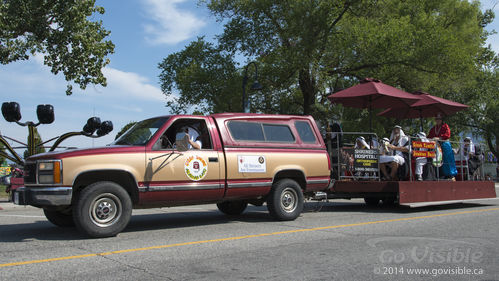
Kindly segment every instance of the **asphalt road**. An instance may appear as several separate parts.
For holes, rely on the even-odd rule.
[[[118,237],[103,239],[85,239],[74,229],[57,228],[46,221],[40,209],[19,207],[13,208],[3,203],[4,210],[0,210],[0,280],[264,280],[494,280],[499,280],[499,199],[470,203],[412,209],[397,207],[368,207],[358,200],[338,200],[323,204],[307,203],[305,212],[297,220],[290,222],[275,222],[269,216],[265,207],[249,207],[243,215],[235,218],[228,218],[217,211],[215,206],[208,205],[145,210],[136,210],[129,226]]]

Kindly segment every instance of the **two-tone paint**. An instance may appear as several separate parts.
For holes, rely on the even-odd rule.
[[[116,181],[126,188],[136,206],[170,206],[236,200],[264,198],[270,191],[273,183],[282,178],[294,178],[301,186],[304,193],[325,190],[330,182],[329,159],[320,133],[312,117],[303,116],[246,114],[217,114],[209,116],[198,116],[180,115],[170,116],[160,129],[156,132],[145,146],[111,146],[89,149],[81,149],[41,154],[30,158],[28,162],[62,159],[62,184],[42,187],[35,182],[27,182],[24,188],[34,190],[44,188],[64,188],[70,190],[70,196],[75,197],[80,189],[95,181]],[[179,119],[201,119],[206,121],[213,149],[192,150],[181,152],[171,149],[154,149],[154,145],[172,124]],[[263,122],[273,124],[284,124],[289,126],[295,138],[294,143],[241,142],[233,139],[226,124],[232,120],[242,120],[252,122]],[[187,176],[183,168],[187,158],[195,155],[201,157],[207,161],[208,171],[203,180],[193,181]],[[239,173],[238,168],[238,156],[263,156],[266,160],[266,173]],[[316,143],[306,143],[301,140],[294,126],[294,121],[304,121],[309,123],[316,137]],[[71,204],[70,197],[67,203]]]

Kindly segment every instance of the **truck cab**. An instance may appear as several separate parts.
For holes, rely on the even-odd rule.
[[[266,203],[270,214],[278,220],[292,220],[299,216],[303,208],[304,196],[311,196],[318,191],[326,191],[330,184],[330,161],[321,135],[312,117],[306,116],[225,113],[206,116],[178,115],[156,117],[138,122],[111,145],[99,148],[73,150],[40,154],[29,158],[26,163],[25,186],[17,190],[14,195],[15,203],[42,207],[48,220],[59,226],[75,226],[82,232],[92,237],[114,236],[125,228],[129,221],[133,208],[170,207],[184,205],[216,203],[221,212],[231,215],[240,215],[248,204],[261,205]]]

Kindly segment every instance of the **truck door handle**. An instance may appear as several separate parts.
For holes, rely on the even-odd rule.
[[[209,157],[209,162],[218,162],[218,157]]]

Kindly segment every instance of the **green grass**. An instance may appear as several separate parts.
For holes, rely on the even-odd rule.
[[[8,196],[6,192],[5,193],[6,186],[4,185],[0,185],[0,198],[7,198]]]

